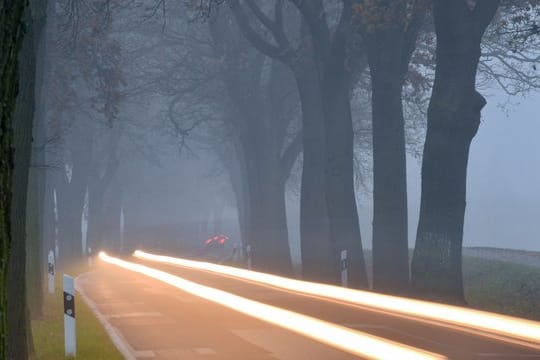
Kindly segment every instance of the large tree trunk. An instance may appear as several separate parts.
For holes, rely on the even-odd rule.
[[[46,125],[45,120],[47,97],[47,93],[44,86],[50,77],[49,61],[46,55],[47,49],[47,34],[50,30],[52,24],[47,19],[47,13],[54,2],[47,2],[36,1],[32,3],[34,18],[33,23],[36,34],[34,38],[34,46],[36,54],[36,80],[35,84],[36,98],[36,108],[34,117],[33,140],[29,178],[29,188],[27,208],[27,234],[28,238],[27,245],[27,278],[29,309],[32,320],[40,317],[42,310],[44,265],[45,267],[44,244],[44,217],[46,184],[45,179],[46,174],[45,167]]]
[[[356,201],[354,179],[353,129],[350,102],[350,74],[345,65],[346,50],[344,33],[335,33],[331,53],[325,65],[323,80],[322,99],[324,108],[326,143],[326,196],[330,228],[330,237],[334,250],[334,261],[337,265],[341,250],[347,250],[348,286],[357,288],[368,287]]]
[[[281,169],[280,152],[271,134],[273,130],[268,128],[269,122],[248,120],[246,133],[241,138],[244,149],[246,167],[247,183],[249,194],[248,198],[250,211],[248,233],[249,231],[249,245],[251,246],[252,262],[255,269],[286,275],[292,275],[292,267],[288,237],[285,202],[284,181]]]
[[[487,101],[474,89],[478,62],[481,54],[480,45],[483,33],[491,20],[498,6],[499,1],[479,2],[472,11],[466,1],[450,2],[439,0],[434,2],[434,15],[437,38],[435,83],[428,111],[428,125],[422,167],[422,185],[420,215],[415,250],[412,263],[412,284],[420,296],[458,303],[464,303],[462,275],[462,245],[463,229],[466,200],[466,176],[470,144],[479,127],[481,110]]]
[[[405,54],[409,49],[405,49],[403,29],[394,27],[366,35],[366,45],[371,76],[372,96],[373,173],[373,288],[379,291],[403,293],[409,286],[407,207],[406,160],[403,110],[402,105],[402,89],[409,59]]]
[[[0,64],[0,100],[3,105],[0,110],[0,359],[8,356],[7,308],[8,292],[8,265],[10,260],[11,238],[11,219],[12,211],[11,206],[12,188],[13,154],[12,145],[13,141],[12,122],[17,95],[19,79],[18,70],[18,56],[23,37],[22,26],[22,21],[27,1],[14,1],[4,2],[0,14],[0,37],[1,41]]]
[[[26,245],[27,257],[26,261],[27,283],[28,292],[27,296],[30,314],[32,319],[40,318],[42,310],[43,288],[43,267],[44,263],[42,259],[44,254],[43,247],[43,234],[42,230],[43,226],[42,206],[44,191],[41,175],[42,169],[31,168],[29,175],[27,209],[27,234],[28,240]]]
[[[28,346],[31,342],[28,314],[26,290],[26,209],[28,189],[28,179],[32,147],[32,135],[35,104],[35,78],[36,71],[35,42],[36,31],[29,8],[27,8],[25,17],[27,25],[27,31],[22,46],[19,60],[20,90],[14,114],[13,132],[14,156],[14,165],[12,183],[12,201],[11,232],[12,236],[11,251],[8,273],[8,314],[7,318],[9,331],[8,344],[8,358],[13,359],[26,358],[30,355]]]
[[[316,68],[312,58],[305,57],[302,64],[294,70],[301,103],[303,136],[303,153],[300,206],[300,230],[302,273],[304,279],[334,283],[340,281],[334,254],[334,248],[330,241],[330,230],[328,218],[325,178],[326,144],[323,111],[320,95],[321,91]]]
[[[263,183],[255,184],[250,184],[250,210],[249,243],[251,247],[252,261],[254,268],[260,270],[289,276],[292,275],[292,269],[288,239],[284,193],[284,186],[281,181],[273,180],[264,180]]]

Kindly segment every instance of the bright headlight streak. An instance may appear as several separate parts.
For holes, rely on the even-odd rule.
[[[220,290],[195,283],[165,272],[109,256],[103,252],[99,252],[99,256],[101,260],[128,270],[136,272],[166,283],[191,294],[205,299],[258,319],[300,334],[352,354],[373,359],[446,359],[446,357],[402,344],[353,330],[308,316],[248,299]]]
[[[479,330],[529,342],[540,344],[540,323],[536,322],[467,308],[380,294],[325,284],[303,281],[234,267],[153,254],[137,250],[133,255],[142,259],[181,266],[194,269],[203,270],[269,285],[292,291],[313,295],[387,311],[424,318]]]

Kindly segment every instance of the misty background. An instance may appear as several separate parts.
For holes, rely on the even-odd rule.
[[[466,213],[464,235],[464,246],[482,246],[540,251],[540,143],[537,138],[540,133],[540,116],[539,112],[540,94],[534,93],[508,101],[508,96],[501,91],[491,90],[487,97],[488,103],[483,113],[481,126],[472,143],[469,164]],[[218,160],[208,151],[189,152],[179,151],[172,139],[166,148],[161,150],[163,157],[160,164],[148,164],[139,170],[143,185],[141,196],[145,198],[147,220],[152,225],[170,225],[180,221],[202,221],[211,207],[225,203],[223,215],[224,221],[229,223],[229,230],[233,238],[239,236],[238,229],[230,225],[238,222],[233,196],[223,169]],[[409,226],[409,247],[414,247],[420,200],[420,173],[421,159],[409,155],[407,159]],[[371,249],[371,223],[372,217],[371,190],[368,186],[360,189],[358,200],[363,246]],[[294,187],[287,192],[289,231],[293,254],[299,257],[299,193]]]

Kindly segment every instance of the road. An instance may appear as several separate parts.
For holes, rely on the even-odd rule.
[[[357,357],[298,334],[250,317],[207,300],[202,299],[154,279],[97,260],[95,270],[78,278],[78,286],[119,339],[119,343],[127,344],[125,352],[132,358],[175,359],[310,359],[352,359]],[[540,350],[514,344],[431,322],[397,316],[372,309],[292,292],[208,272],[155,263],[139,259],[128,260],[165,271],[196,283],[218,289],[266,304],[289,310],[417,348],[444,355],[452,359],[540,359]]]

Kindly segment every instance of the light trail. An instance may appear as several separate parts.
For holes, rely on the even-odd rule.
[[[412,347],[337,325],[308,316],[248,299],[217,289],[195,283],[174,275],[155,269],[109,256],[101,251],[98,258],[106,262],[128,270],[136,272],[166,283],[191,294],[205,299],[258,319],[278,326],[355,355],[373,359],[446,359],[445,356]]]
[[[428,319],[482,331],[497,335],[499,340],[504,340],[508,337],[526,342],[518,344],[538,348],[540,344],[540,323],[533,321],[455,306],[374,293],[366,291],[345,288],[337,286],[299,280],[223,265],[152,254],[137,250],[133,255],[139,258],[157,262],[182,266],[188,268],[202,270],[268,285],[292,291],[350,303],[390,312]]]

